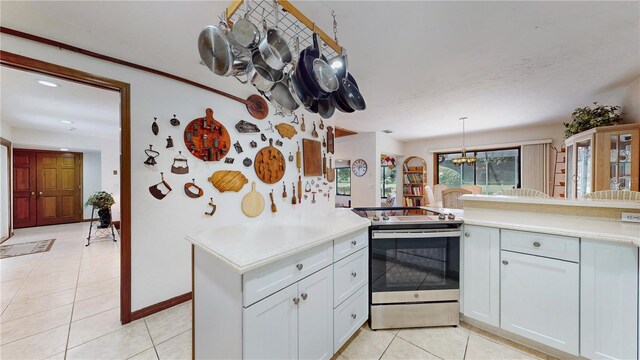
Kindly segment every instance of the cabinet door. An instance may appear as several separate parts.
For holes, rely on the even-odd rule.
[[[637,326],[638,292],[638,247],[587,240],[582,240],[581,255],[581,343],[580,356],[592,359],[637,359],[637,339],[638,331]]]
[[[332,267],[328,267],[302,280],[298,284],[299,294],[300,300],[298,309],[299,329],[299,359],[330,359],[333,354],[333,271]]]
[[[298,358],[298,307],[293,300],[298,298],[298,284],[293,284],[252,305],[243,311],[243,359],[293,359]]]
[[[511,332],[574,355],[578,356],[579,340],[579,265],[576,263],[524,254],[502,251],[501,288],[501,328]]]
[[[469,225],[465,225],[464,251],[463,277],[464,285],[464,315],[494,326],[499,326],[499,283],[500,279],[499,270],[500,253],[499,238],[499,230],[495,228],[481,227]]]

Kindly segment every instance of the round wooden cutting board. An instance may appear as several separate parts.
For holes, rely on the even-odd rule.
[[[284,156],[278,149],[273,146],[273,140],[271,137],[269,140],[270,145],[261,149],[261,150],[257,152],[254,162],[254,168],[259,179],[268,184],[274,184],[279,182],[283,178],[286,168],[286,162]]]
[[[244,214],[249,217],[255,217],[259,215],[263,212],[265,204],[265,200],[263,195],[256,191],[256,183],[252,181],[251,186],[251,191],[244,196],[241,203],[241,207]]]

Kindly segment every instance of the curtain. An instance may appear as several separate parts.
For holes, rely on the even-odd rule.
[[[549,194],[549,144],[537,144],[533,145],[522,145],[521,162],[521,170],[522,188],[534,189]]]

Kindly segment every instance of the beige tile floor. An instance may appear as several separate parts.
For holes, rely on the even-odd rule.
[[[4,244],[31,241],[48,238],[57,238],[50,252],[23,256],[0,260],[0,359],[191,359],[191,302],[185,303],[123,326],[119,323],[119,244],[108,240],[95,242],[89,247],[84,247],[88,223],[83,223],[16,230],[16,235]],[[447,327],[439,328],[372,331],[365,325],[335,359],[546,359],[546,355],[528,349],[470,327]]]

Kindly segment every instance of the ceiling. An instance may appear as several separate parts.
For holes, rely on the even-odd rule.
[[[349,52],[349,65],[367,101],[367,111],[335,115],[336,125],[361,132],[391,129],[395,137],[404,140],[458,134],[462,130],[458,117],[468,116],[467,131],[472,132],[566,121],[575,107],[588,105],[595,101],[611,101],[621,94],[622,88],[640,75],[640,2],[518,1],[503,2],[423,1],[294,1],[295,5],[331,34],[331,9],[338,13],[338,40]],[[172,73],[245,97],[251,93],[251,87],[239,84],[235,79],[216,77],[200,64],[195,40],[203,27],[217,22],[217,16],[228,3],[224,1],[128,2],[17,2],[1,1],[1,25],[35,34]]]
[[[5,121],[13,127],[42,130],[42,131],[67,133],[75,135],[85,135],[119,139],[120,119],[120,98],[119,93],[34,73],[1,66],[0,71],[0,118]],[[38,79],[56,83],[59,87],[50,87],[39,84]],[[59,121],[72,121],[70,125]]]

